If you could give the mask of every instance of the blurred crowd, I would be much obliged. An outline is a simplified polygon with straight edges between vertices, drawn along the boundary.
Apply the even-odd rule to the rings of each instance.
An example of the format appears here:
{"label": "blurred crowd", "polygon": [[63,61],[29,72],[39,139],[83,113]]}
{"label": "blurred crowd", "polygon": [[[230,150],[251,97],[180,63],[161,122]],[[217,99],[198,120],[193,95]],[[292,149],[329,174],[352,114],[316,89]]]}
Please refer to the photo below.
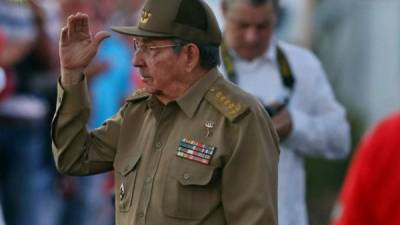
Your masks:
{"label": "blurred crowd", "polygon": [[[89,14],[91,22],[91,33],[109,29],[111,25],[135,25],[143,0],[0,0],[0,201],[0,225],[5,221],[7,225],[114,225],[113,179],[111,173],[87,177],[72,177],[60,175],[55,169],[51,153],[50,127],[57,94],[56,85],[59,72],[58,43],[60,29],[68,16],[78,11]],[[104,41],[101,46],[95,60],[85,72],[88,78],[92,104],[92,114],[90,118],[89,126],[94,129],[118,110],[125,97],[141,85],[132,63],[131,40],[113,33],[112,37]],[[288,0],[281,0],[282,11],[277,34],[285,40],[306,47],[316,46],[312,34],[313,15],[318,1],[323,6],[334,1]],[[332,31],[329,20],[325,19],[326,26],[315,29]],[[214,9],[219,9],[219,0],[208,0]],[[215,10],[221,27],[223,27],[221,11]],[[330,77],[330,81],[340,84],[346,82]],[[330,43],[321,43],[320,51],[326,44],[331,48]],[[338,48],[328,52],[340,53]],[[327,70],[328,74],[332,71],[328,64]],[[344,97],[338,92],[340,102]],[[341,68],[334,64],[336,70]]]}
{"label": "blurred crowd", "polygon": [[[58,47],[59,32],[68,15],[79,11],[87,13],[91,19],[91,32],[108,29],[111,24],[135,24],[138,10],[142,4],[141,0],[124,1],[106,0],[28,0],[24,1],[0,0],[0,150],[0,196],[2,208],[0,216],[0,221],[4,218],[8,225],[68,225],[100,224],[109,225],[114,224],[113,192],[112,179],[109,174],[87,177],[69,177],[60,175],[55,169],[51,154],[50,123],[55,106],[56,84],[59,72]],[[92,97],[92,113],[89,126],[94,129],[118,110],[125,97],[135,88],[140,85],[135,77],[135,72],[131,64],[130,40],[114,34],[113,37],[104,42],[99,50],[95,60],[86,72],[90,82],[90,90]]]}

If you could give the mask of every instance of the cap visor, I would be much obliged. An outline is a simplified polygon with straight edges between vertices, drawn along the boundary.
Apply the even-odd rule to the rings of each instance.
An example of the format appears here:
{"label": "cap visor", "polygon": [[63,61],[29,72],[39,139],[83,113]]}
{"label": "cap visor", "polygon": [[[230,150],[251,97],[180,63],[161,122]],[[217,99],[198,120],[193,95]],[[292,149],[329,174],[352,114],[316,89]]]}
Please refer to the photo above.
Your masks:
{"label": "cap visor", "polygon": [[138,27],[128,26],[119,26],[115,27],[111,27],[112,30],[119,33],[132,36],[151,37],[171,37],[171,35],[167,34],[160,33],[148,31],[143,30]]}

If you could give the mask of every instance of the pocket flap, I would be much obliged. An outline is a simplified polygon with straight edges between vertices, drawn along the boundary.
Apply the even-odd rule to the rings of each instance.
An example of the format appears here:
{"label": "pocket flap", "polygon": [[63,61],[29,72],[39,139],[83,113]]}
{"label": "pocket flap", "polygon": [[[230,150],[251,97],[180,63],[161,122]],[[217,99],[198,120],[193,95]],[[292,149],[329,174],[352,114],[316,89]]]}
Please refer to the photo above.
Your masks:
{"label": "pocket flap", "polygon": [[126,156],[123,154],[117,155],[114,160],[114,164],[113,165],[115,170],[124,176],[126,176],[129,172],[133,170],[138,163],[141,157],[141,152],[135,152],[137,153],[132,153],[132,155]]}
{"label": "pocket flap", "polygon": [[215,168],[212,167],[207,165],[198,165],[191,167],[187,167],[173,173],[176,179],[183,185],[205,185],[209,184],[213,177]]}

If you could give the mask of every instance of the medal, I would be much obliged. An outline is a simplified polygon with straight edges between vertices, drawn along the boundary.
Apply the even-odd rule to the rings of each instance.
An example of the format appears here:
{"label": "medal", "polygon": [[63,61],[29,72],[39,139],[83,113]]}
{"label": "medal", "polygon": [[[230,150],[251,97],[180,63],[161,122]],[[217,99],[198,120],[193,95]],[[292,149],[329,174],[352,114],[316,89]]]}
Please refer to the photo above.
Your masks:
{"label": "medal", "polygon": [[205,125],[206,131],[206,137],[207,137],[211,136],[212,132],[211,128],[212,129],[213,129],[215,125],[216,124],[212,121],[206,121]]}

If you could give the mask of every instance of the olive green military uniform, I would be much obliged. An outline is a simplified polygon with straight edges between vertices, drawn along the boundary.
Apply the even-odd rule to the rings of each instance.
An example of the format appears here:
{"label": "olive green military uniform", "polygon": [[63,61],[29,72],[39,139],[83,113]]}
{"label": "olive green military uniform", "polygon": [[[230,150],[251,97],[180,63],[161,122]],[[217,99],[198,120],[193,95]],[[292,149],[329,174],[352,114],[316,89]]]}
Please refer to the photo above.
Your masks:
{"label": "olive green military uniform", "polygon": [[90,132],[86,128],[90,107],[86,81],[64,88],[59,83],[57,107],[52,126],[53,152],[57,167],[63,173],[73,175],[88,175],[113,170],[115,175],[116,219],[118,225],[190,225],[194,224],[211,225],[277,225],[277,168],[279,152],[277,139],[267,114],[253,97],[223,79],[216,69],[212,69],[180,98],[164,106],[153,95],[139,91],[129,98],[119,112],[99,128]]}
{"label": "olive green military uniform", "polygon": [[[116,213],[116,225],[277,225],[277,168],[279,153],[277,138],[267,114],[255,98],[223,79],[215,68],[204,75],[179,98],[165,105],[154,96],[140,90],[129,98],[118,113],[96,130],[89,132],[86,128],[90,109],[86,81],[62,88],[59,84],[57,107],[52,126],[53,152],[57,167],[63,173],[74,175],[87,175],[113,170],[115,175]],[[221,42],[221,33],[211,9],[201,0],[147,0],[137,27],[114,27],[113,30],[124,34],[152,38],[177,38],[198,44],[212,46],[217,49]]]}

